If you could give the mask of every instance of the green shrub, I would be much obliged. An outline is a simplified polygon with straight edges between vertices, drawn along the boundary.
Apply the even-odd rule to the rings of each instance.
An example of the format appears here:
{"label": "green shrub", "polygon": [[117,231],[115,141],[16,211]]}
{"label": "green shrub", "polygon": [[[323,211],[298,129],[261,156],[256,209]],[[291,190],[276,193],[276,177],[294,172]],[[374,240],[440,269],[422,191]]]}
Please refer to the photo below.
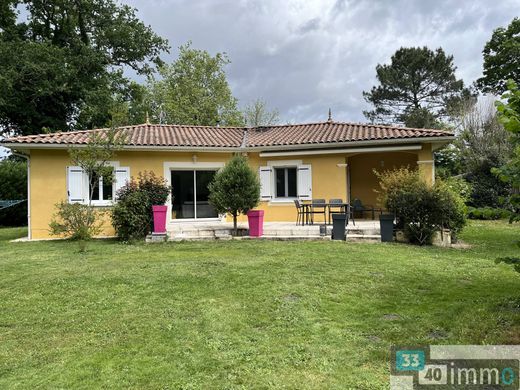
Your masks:
{"label": "green shrub", "polygon": [[117,200],[112,212],[112,223],[118,236],[125,241],[141,239],[145,237],[153,228],[153,213],[152,206],[165,204],[171,191],[171,187],[167,185],[164,179],[156,176],[153,172],[139,173],[137,181],[133,179],[119,190],[116,195]]}
{"label": "green shrub", "polygon": [[418,171],[407,168],[401,168],[395,170],[376,173],[379,177],[381,189],[380,200],[385,207],[396,215],[398,226],[403,229],[410,242],[422,245],[431,243],[434,233],[441,229],[450,229],[455,236],[464,226],[466,222],[464,201],[458,194],[453,191],[447,183],[439,180],[432,186],[421,179]]}
{"label": "green shrub", "polygon": [[507,205],[507,201],[512,192],[511,185],[500,180],[496,175],[492,173],[493,165],[489,162],[482,162],[481,165],[474,167],[466,176],[467,181],[472,185],[471,197],[467,203],[470,206],[478,208],[483,207],[500,208]]}
{"label": "green shrub", "polygon": [[473,191],[473,185],[463,178],[461,177],[457,177],[449,176],[451,177],[440,178],[445,185],[453,192],[459,195],[466,204],[471,198]]}
{"label": "green shrub", "polygon": [[92,237],[100,233],[102,229],[102,215],[105,211],[101,209],[96,209],[92,206],[78,203],[69,203],[65,200],[55,205],[57,210],[49,225],[51,234],[72,239],[80,242],[80,252],[85,251],[86,242],[92,239]]}
{"label": "green shrub", "polygon": [[126,190],[124,196],[119,199],[112,212],[112,223],[118,236],[125,241],[140,239],[144,238],[150,230],[149,227],[149,212],[147,207],[148,203],[148,196],[143,192],[138,190],[134,191]]}
{"label": "green shrub", "polygon": [[[27,199],[27,164],[25,160],[22,161],[11,157],[0,161],[0,200],[18,200]],[[14,206],[0,210],[0,226],[23,226],[27,225],[27,202],[23,202]]]}
{"label": "green shrub", "polygon": [[468,207],[467,215],[469,219],[484,220],[492,220],[507,219],[511,216],[511,211],[505,209],[486,207],[480,208]]}

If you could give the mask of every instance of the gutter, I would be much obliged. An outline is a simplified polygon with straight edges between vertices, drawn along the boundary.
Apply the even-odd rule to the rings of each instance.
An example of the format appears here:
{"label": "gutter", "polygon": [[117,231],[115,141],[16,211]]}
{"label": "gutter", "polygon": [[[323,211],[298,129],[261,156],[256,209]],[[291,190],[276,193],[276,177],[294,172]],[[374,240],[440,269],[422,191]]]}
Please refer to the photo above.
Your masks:
{"label": "gutter", "polygon": [[30,183],[31,179],[30,174],[30,156],[26,154],[21,153],[14,150],[12,150],[12,154],[19,157],[26,159],[27,163],[27,211],[28,233],[28,239],[31,240],[31,235],[32,237],[31,230],[31,188]]}
{"label": "gutter", "polygon": [[338,149],[316,150],[304,150],[300,151],[278,152],[261,152],[259,157],[283,157],[287,156],[308,155],[342,154],[359,153],[381,152],[404,151],[412,151],[421,150],[423,146],[419,145],[393,146],[371,147],[345,148]]}

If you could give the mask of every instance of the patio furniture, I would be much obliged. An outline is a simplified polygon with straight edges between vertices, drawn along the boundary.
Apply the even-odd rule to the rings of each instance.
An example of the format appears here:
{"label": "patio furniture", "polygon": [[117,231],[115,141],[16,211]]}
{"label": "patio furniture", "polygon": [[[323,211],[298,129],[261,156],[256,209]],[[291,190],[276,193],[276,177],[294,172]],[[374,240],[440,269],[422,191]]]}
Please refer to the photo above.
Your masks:
{"label": "patio furniture", "polygon": [[367,211],[372,213],[372,220],[376,219],[375,218],[375,213],[376,211],[382,214],[382,210],[381,208],[377,208],[371,205],[363,205],[362,200],[355,198],[351,206],[352,211],[353,215],[357,212],[361,213],[362,218],[365,211],[366,213]]}
{"label": "patio furniture", "polygon": [[296,225],[299,225],[301,221],[302,226],[303,225],[304,225],[306,218],[306,207],[300,203],[300,201],[295,199],[294,202],[296,208],[297,214],[297,218]]}
{"label": "patio furniture", "polygon": [[330,199],[328,205],[328,219],[330,225],[332,221],[331,216],[331,215],[335,213],[346,213],[347,215],[347,224],[350,218],[355,226],[355,221],[352,209],[351,210],[350,204],[346,203],[341,199],[334,198],[336,199]]}
{"label": "patio furniture", "polygon": [[337,198],[333,198],[335,199],[330,199],[328,205],[328,220],[330,225],[331,220],[332,222],[331,215],[334,213],[345,213],[345,209],[346,205],[343,201],[344,200]]}
{"label": "patio furniture", "polygon": [[323,216],[324,221],[325,225],[327,222],[327,218],[326,214],[327,208],[327,204],[325,199],[312,199],[311,203],[307,209],[307,213],[310,218],[311,224],[314,224],[314,215],[317,214],[322,214]]}

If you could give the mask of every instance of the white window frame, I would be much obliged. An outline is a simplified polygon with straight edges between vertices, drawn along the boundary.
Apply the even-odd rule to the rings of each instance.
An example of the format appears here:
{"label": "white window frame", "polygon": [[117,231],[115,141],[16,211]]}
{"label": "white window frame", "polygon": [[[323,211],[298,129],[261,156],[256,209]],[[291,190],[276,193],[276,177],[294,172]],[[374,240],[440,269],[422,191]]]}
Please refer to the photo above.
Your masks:
{"label": "white window frame", "polygon": [[[90,200],[90,185],[89,181],[85,173],[83,171],[83,177],[84,187],[83,192],[85,197],[82,203],[88,205],[90,201],[91,206],[102,207],[106,207],[114,205],[116,202],[115,198],[116,194],[116,187],[115,172],[118,168],[122,168],[119,161],[107,161],[105,165],[112,167],[114,171],[114,177],[112,183],[112,200],[102,200],[103,190],[103,180],[102,175],[99,179],[98,190],[99,190],[100,200]],[[128,173],[130,177],[130,170],[128,167]]]}
{"label": "white window frame", "polygon": [[287,194],[289,193],[289,188],[288,169],[294,169],[295,171],[296,190],[296,194],[298,194],[298,166],[278,166],[273,168],[273,183],[274,181],[273,188],[273,200],[293,200],[298,198],[298,196],[293,197],[287,196],[278,196],[277,191],[277,170],[284,170],[284,193]]}
{"label": "white window frame", "polygon": [[[225,166],[224,162],[182,162],[168,162],[163,162],[163,168],[164,178],[168,186],[171,186],[171,171],[176,170],[185,170],[189,171],[204,170],[212,170],[219,171]],[[176,224],[179,223],[201,223],[213,221],[219,221],[224,222],[226,218],[226,214],[219,214],[219,216],[214,218],[192,218],[172,219],[172,211],[171,192],[166,202],[168,208],[167,215],[167,222]]]}
{"label": "white window frame", "polygon": [[[272,161],[268,161],[266,165],[272,168],[271,181],[271,198],[268,202],[273,204],[280,203],[292,203],[296,200],[299,199],[298,194],[298,167],[303,164],[302,160],[276,160]],[[297,197],[276,197],[276,168],[296,168],[296,187]],[[287,175],[286,177],[286,183],[287,181]]]}

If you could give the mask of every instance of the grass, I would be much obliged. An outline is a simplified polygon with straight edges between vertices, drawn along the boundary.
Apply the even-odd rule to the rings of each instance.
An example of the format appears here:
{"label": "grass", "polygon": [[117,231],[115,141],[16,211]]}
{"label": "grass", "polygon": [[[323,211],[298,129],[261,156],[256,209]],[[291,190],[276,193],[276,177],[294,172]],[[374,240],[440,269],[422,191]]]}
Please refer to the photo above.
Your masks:
{"label": "grass", "polygon": [[77,244],[63,241],[12,243],[7,241],[25,234],[24,229],[0,229],[0,388],[76,388],[231,389],[273,388],[302,389],[388,389],[390,346],[394,344],[520,344],[520,275],[505,265],[494,265],[496,256],[514,255],[518,250],[513,244],[520,228],[501,222],[473,222],[461,237],[473,246],[469,249],[424,248],[395,244],[353,244],[338,242],[282,242],[248,241],[126,245],[111,241],[94,241],[86,254],[78,254]]}

